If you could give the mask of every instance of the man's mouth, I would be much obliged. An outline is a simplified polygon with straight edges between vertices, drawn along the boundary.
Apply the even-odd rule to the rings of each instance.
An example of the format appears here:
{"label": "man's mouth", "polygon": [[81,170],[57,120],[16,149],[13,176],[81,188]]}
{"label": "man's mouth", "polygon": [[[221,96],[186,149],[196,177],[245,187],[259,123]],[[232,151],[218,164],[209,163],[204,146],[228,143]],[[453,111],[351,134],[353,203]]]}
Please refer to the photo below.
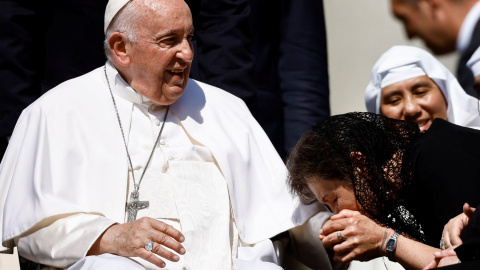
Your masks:
{"label": "man's mouth", "polygon": [[168,69],[167,71],[171,73],[180,75],[184,73],[182,72],[185,70],[181,69]]}

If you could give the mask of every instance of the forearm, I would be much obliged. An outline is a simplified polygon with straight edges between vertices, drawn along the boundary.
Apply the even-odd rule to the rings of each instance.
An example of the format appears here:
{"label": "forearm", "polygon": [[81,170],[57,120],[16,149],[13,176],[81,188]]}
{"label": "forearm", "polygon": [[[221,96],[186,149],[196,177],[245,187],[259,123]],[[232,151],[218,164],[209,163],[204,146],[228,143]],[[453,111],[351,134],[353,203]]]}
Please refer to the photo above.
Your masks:
{"label": "forearm", "polygon": [[[400,235],[397,240],[397,244],[395,249],[393,255],[396,261],[400,263],[405,269],[422,269],[430,263],[434,258],[434,252],[441,250],[424,244],[420,242],[410,239]],[[385,253],[385,246],[383,250]]]}
{"label": "forearm", "polygon": [[115,222],[104,217],[90,214],[78,214],[59,219],[51,224],[19,238],[17,241],[18,251],[20,255],[32,261],[46,265],[61,268],[66,268],[85,256],[92,245],[103,232]]}

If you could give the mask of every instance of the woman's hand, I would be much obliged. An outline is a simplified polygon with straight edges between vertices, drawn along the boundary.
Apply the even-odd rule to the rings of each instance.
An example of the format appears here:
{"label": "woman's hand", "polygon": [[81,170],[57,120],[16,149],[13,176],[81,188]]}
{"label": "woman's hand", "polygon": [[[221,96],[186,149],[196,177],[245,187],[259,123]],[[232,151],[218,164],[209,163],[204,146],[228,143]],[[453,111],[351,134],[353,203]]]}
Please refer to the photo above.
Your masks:
{"label": "woman's hand", "polygon": [[470,207],[468,203],[465,203],[463,207],[463,213],[451,219],[445,226],[442,234],[442,238],[444,242],[445,248],[450,248],[450,247],[462,244],[462,240],[460,238],[461,231],[466,227],[472,215],[475,210],[475,208]]}
{"label": "woman's hand", "polygon": [[[179,260],[179,256],[166,248],[168,248],[180,254],[184,254],[185,250],[180,243],[184,241],[184,237],[182,233],[166,223],[150,218],[145,217],[138,220],[122,224],[115,224],[108,228],[97,240],[88,252],[88,255],[97,255],[107,253],[115,254],[126,257],[139,257],[148,261],[162,268],[167,264],[159,257],[175,262]],[[145,245],[151,241],[153,242],[153,248],[151,252],[145,249]]]}
{"label": "woman's hand", "polygon": [[424,268],[424,270],[437,268],[443,266],[459,263],[459,260],[454,250],[457,246],[452,246],[445,250],[434,252],[434,254],[435,258]]}
{"label": "woman's hand", "polygon": [[[381,256],[380,249],[386,228],[384,228],[366,216],[356,211],[346,210],[342,210],[337,214],[332,216],[324,225],[320,231],[320,239],[325,247],[333,249],[334,253],[334,260],[342,262],[349,262],[353,260],[365,261]],[[336,233],[340,231],[341,237]]]}

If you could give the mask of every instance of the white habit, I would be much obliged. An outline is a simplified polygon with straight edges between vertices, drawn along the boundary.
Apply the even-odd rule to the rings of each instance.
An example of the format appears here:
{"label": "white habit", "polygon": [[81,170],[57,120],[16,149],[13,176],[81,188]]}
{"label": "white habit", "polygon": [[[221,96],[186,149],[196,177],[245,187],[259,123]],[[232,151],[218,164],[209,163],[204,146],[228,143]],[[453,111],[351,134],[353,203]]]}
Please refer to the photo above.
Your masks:
{"label": "white habit", "polygon": [[[102,67],[82,76],[66,82],[51,90],[27,108],[20,117],[3,160],[0,166],[0,198],[2,243],[5,250],[11,249],[19,238],[32,233],[41,233],[43,229],[60,224],[62,229],[53,239],[49,233],[45,233],[43,241],[27,245],[26,249],[43,245],[51,246],[40,255],[57,267],[67,267],[83,257],[99,235],[114,222],[123,223],[125,219],[125,205],[128,195],[128,163],[114,108]],[[172,125],[176,122],[191,145],[193,161],[210,162],[225,182],[231,207],[231,228],[238,231],[239,241],[246,245],[263,246],[268,238],[302,223],[317,211],[316,206],[300,207],[298,201],[287,191],[285,166],[266,136],[241,100],[217,88],[190,79],[182,98],[170,106],[171,114],[167,124]],[[131,127],[139,123],[134,123],[134,104],[144,102],[141,96],[136,94],[111,65],[107,63],[109,80],[117,103],[124,131],[136,132]],[[157,128],[146,130],[148,136],[155,137]],[[141,167],[145,159],[131,156]],[[146,121],[156,121],[149,116],[145,115]],[[165,135],[173,127],[166,126]],[[164,158],[159,168],[168,162]],[[256,257],[246,251],[246,257]],[[165,153],[157,149],[156,155]],[[177,157],[182,160],[191,158]]]}

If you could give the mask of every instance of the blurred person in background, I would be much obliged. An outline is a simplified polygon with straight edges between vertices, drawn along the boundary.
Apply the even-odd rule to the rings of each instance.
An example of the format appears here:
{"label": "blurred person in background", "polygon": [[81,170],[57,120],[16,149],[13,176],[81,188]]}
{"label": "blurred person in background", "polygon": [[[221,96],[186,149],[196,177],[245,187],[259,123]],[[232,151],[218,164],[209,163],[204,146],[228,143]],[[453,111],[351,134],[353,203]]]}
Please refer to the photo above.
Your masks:
{"label": "blurred person in background", "polygon": [[476,49],[480,44],[480,3],[476,0],[391,0],[391,9],[394,16],[403,23],[406,34],[408,38],[412,38],[417,37],[423,40],[426,46],[436,55],[441,55],[457,51],[459,58],[457,65],[456,75],[464,90],[471,96],[477,97],[473,87],[473,76],[471,70],[465,65]]}

